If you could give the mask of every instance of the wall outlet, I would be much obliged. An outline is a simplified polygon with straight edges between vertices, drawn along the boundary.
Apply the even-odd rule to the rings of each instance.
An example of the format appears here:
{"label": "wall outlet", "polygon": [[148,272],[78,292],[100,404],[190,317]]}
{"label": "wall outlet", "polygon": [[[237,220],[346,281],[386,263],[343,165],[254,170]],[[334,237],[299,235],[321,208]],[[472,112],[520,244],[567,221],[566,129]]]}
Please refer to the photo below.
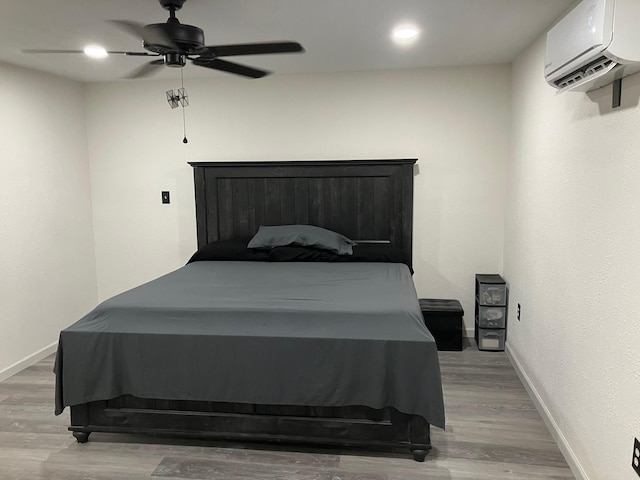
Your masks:
{"label": "wall outlet", "polygon": [[170,192],[168,191],[162,191],[162,203],[165,204],[169,204],[170,202]]}
{"label": "wall outlet", "polygon": [[640,442],[636,437],[634,440],[634,446],[632,462],[632,467],[640,477]]}
{"label": "wall outlet", "polygon": [[521,306],[518,302],[517,307],[517,320],[520,321],[521,319]]}

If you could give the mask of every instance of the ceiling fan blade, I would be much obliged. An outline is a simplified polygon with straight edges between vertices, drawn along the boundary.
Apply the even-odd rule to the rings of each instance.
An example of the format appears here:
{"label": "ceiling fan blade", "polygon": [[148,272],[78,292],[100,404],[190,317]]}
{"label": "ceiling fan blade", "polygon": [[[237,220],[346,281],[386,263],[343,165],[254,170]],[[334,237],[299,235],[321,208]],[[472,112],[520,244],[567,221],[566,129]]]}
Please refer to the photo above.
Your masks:
{"label": "ceiling fan blade", "polygon": [[110,20],[109,22],[118,28],[140,40],[148,44],[164,46],[173,49],[179,50],[179,48],[169,37],[165,35],[162,29],[147,29],[143,23],[125,20]]}
{"label": "ceiling fan blade", "polygon": [[218,59],[194,59],[192,61],[195,65],[218,70],[247,77],[256,79],[261,78],[271,73],[270,72],[222,60]]}
{"label": "ceiling fan blade", "polygon": [[48,53],[84,53],[84,51],[82,50],[61,50],[39,49],[21,49],[22,53],[33,53],[37,54]]}
{"label": "ceiling fan blade", "polygon": [[108,54],[123,54],[129,56],[160,56],[162,55],[156,53],[140,52],[136,52],[116,51],[107,51]]}
{"label": "ceiling fan blade", "polygon": [[144,40],[144,24],[137,22],[130,21],[124,20],[109,20],[108,23],[110,23],[121,30],[135,37],[140,40]]}
{"label": "ceiling fan blade", "polygon": [[216,46],[206,46],[205,48],[216,57],[231,56],[265,54],[292,53],[297,53],[304,52],[304,48],[299,43],[286,41],[288,42],[280,42],[245,44],[224,45]]}
{"label": "ceiling fan blade", "polygon": [[[21,51],[24,53],[47,54],[51,53],[58,54],[78,54],[85,53],[84,50],[63,50],[41,49],[22,49]],[[131,56],[159,56],[159,54],[143,52],[137,52],[115,51],[108,51],[105,53],[112,54],[121,54]]]}
{"label": "ceiling fan blade", "polygon": [[124,77],[126,79],[134,79],[139,78],[146,77],[155,73],[160,68],[164,65],[164,58],[156,60],[144,64]]}

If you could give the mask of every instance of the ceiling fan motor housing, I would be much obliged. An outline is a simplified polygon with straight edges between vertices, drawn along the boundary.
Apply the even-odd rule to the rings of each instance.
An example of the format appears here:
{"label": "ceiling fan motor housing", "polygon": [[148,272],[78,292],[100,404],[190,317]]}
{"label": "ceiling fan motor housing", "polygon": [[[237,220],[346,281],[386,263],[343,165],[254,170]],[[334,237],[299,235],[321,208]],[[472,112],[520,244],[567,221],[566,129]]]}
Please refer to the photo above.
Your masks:
{"label": "ceiling fan motor housing", "polygon": [[[194,49],[204,45],[204,34],[203,30],[197,27],[176,22],[169,22],[146,25],[144,28],[144,38],[167,38],[173,41],[174,44],[178,46],[181,54],[187,54]],[[177,51],[175,49],[165,45],[156,44],[144,42],[143,44],[144,48],[155,53],[164,54]]]}
{"label": "ceiling fan motor housing", "polygon": [[164,56],[164,65],[171,67],[182,67],[186,65],[185,55],[178,53],[166,53]]}

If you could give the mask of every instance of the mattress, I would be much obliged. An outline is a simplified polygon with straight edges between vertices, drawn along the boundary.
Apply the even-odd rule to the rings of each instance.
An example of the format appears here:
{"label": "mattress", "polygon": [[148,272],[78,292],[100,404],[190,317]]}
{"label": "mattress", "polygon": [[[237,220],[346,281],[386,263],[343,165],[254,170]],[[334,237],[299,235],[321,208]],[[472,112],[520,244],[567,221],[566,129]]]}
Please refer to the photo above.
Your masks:
{"label": "mattress", "polygon": [[404,413],[420,415],[431,424],[444,428],[444,410],[439,363],[435,341],[423,322],[410,271],[405,264],[383,263],[341,263],[206,261],[189,264],[169,274],[107,300],[70,327],[61,332],[55,366],[56,380],[56,415],[67,406],[131,395],[142,398],[278,405],[337,406],[363,405],[374,408],[392,407]]}

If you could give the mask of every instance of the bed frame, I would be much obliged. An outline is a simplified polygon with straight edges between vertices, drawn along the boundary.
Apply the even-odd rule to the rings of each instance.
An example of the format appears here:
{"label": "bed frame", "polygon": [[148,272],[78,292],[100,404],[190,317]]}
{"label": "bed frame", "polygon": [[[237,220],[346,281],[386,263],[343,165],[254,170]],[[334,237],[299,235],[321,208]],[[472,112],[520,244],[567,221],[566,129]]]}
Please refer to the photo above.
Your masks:
{"label": "bed frame", "polygon": [[[194,169],[198,247],[213,241],[251,237],[261,224],[312,224],[340,232],[353,239],[363,241],[388,242],[403,249],[410,260],[412,250],[413,159],[381,160],[259,162],[203,162],[189,163]],[[387,449],[408,448],[416,461],[423,461],[430,448],[430,424],[420,416],[403,414],[392,408],[376,409],[365,407],[278,406],[142,399],[124,395],[115,399],[72,406],[70,430],[80,443],[86,442],[92,431],[134,433],[209,438],[239,441],[261,441],[298,444],[302,443]]]}

